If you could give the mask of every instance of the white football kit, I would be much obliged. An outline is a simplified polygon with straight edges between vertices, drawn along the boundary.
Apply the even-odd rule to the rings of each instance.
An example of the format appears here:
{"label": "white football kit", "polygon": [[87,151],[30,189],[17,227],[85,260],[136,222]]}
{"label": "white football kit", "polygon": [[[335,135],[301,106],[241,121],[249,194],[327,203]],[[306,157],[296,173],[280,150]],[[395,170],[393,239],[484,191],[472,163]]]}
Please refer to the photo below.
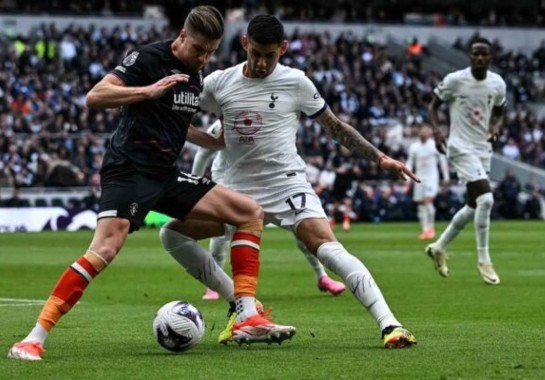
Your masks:
{"label": "white football kit", "polygon": [[450,130],[447,145],[447,156],[457,172],[459,179],[463,182],[473,182],[480,179],[486,179],[489,170],[492,153],[491,143],[487,141],[489,130],[489,123],[493,107],[505,105],[506,99],[506,84],[498,74],[488,71],[485,80],[478,80],[473,76],[470,67],[448,74],[438,85],[434,90],[439,99],[449,103],[450,117]]}
{"label": "white football kit", "polygon": [[265,212],[265,223],[272,223],[292,230],[302,220],[308,218],[327,218],[320,201],[306,178],[306,165],[303,159],[298,155],[296,145],[296,134],[301,113],[315,118],[328,107],[314,85],[302,71],[278,64],[270,75],[264,78],[248,78],[243,75],[244,62],[228,69],[214,72],[205,78],[203,90],[200,100],[201,109],[211,112],[222,118],[226,148],[222,152],[225,168],[224,185],[232,189],[252,197],[262,206]]}
{"label": "white football kit", "polygon": [[423,142],[419,140],[411,144],[408,151],[408,158],[406,166],[412,170],[413,168],[416,175],[421,179],[421,183],[414,183],[413,198],[414,202],[419,202],[427,198],[433,198],[438,194],[440,180],[438,166],[440,165],[443,178],[445,181],[449,181],[448,165],[444,156],[440,154],[436,149],[434,140],[430,138]]}

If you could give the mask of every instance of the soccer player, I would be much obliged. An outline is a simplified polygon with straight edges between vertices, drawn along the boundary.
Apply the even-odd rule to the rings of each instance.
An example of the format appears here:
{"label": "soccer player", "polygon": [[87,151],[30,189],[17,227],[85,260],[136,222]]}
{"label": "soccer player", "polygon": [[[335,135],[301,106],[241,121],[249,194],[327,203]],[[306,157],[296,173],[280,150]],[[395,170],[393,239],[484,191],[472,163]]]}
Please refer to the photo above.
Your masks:
{"label": "soccer player", "polygon": [[419,129],[419,140],[414,142],[409,148],[406,166],[412,170],[414,166],[415,174],[421,179],[421,183],[415,183],[413,190],[413,199],[417,204],[417,213],[422,229],[419,239],[424,240],[433,239],[435,236],[435,212],[434,201],[439,189],[439,184],[440,180],[439,176],[438,165],[440,166],[443,183],[447,184],[450,180],[448,165],[445,156],[440,154],[435,147],[435,143],[432,137],[432,130],[428,125],[422,124]]}
{"label": "soccer player", "polygon": [[[214,157],[212,161],[211,174],[212,179],[215,183],[224,184],[224,175],[226,167],[225,161],[223,157],[223,151],[217,151],[203,147],[199,147],[195,156],[194,162],[191,174],[201,177],[204,176],[209,161]],[[328,276],[323,266],[316,257],[305,248],[299,240],[297,243],[300,249],[313,269],[316,276],[317,286],[320,291],[327,291],[334,295],[342,293],[345,289],[345,285],[341,282],[335,281]],[[217,264],[223,268],[231,239],[231,234],[229,230],[224,236],[210,238],[209,249]],[[217,120],[208,128],[207,132],[217,139],[222,133],[221,120]],[[219,299],[219,294],[208,287],[203,296],[203,300],[215,300]]]}
{"label": "soccer player", "polygon": [[[174,164],[186,140],[213,148],[220,148],[224,144],[190,125],[191,118],[198,110],[198,102],[202,87],[201,71],[218,47],[223,36],[224,26],[222,15],[215,7],[199,6],[190,11],[177,38],[145,45],[130,52],[118,66],[87,93],[87,106],[94,108],[123,107],[122,118],[109,143],[101,169],[101,181],[102,191],[97,225],[90,247],[62,274],[45,304],[34,327],[26,338],[12,346],[8,354],[8,358],[24,360],[41,360],[47,336],[63,315],[70,311],[81,297],[88,284],[112,262],[121,249],[129,233],[139,229],[148,211],[155,210],[184,221],[179,223],[193,233],[186,233],[187,239],[213,236],[215,231],[223,231],[223,222],[235,226],[234,240],[238,243],[232,249],[235,280],[233,302],[242,286],[246,297],[254,297],[257,280],[257,258],[263,221],[263,210],[253,199],[221,186],[217,186],[210,180],[195,177],[178,171]],[[279,334],[293,334],[294,328],[275,325],[271,323],[268,328]],[[217,269],[212,259],[206,269],[212,273]],[[241,271],[246,276],[243,283],[239,285],[237,277]],[[228,276],[220,268],[218,276]]]}
{"label": "soccer player", "polygon": [[[353,152],[373,161],[382,169],[392,171],[401,178],[419,180],[406,166],[381,152],[349,125],[336,117],[320,95],[313,83],[302,71],[279,64],[279,58],[288,48],[282,23],[272,15],[257,15],[248,23],[247,34],[242,37],[242,44],[247,54],[246,61],[228,69],[214,72],[206,77],[200,104],[202,109],[215,114],[223,120],[225,147],[223,153],[226,165],[224,181],[227,186],[254,198],[265,209],[265,222],[275,224],[290,231],[330,270],[340,276],[357,299],[370,313],[379,325],[385,347],[407,347],[416,343],[416,339],[395,317],[369,271],[361,261],[350,253],[337,241],[318,197],[307,180],[304,160],[297,154],[296,135],[300,114],[304,113],[317,122],[330,135]],[[255,313],[255,303],[248,302],[240,307],[232,320],[233,326],[220,335],[220,341],[226,342],[230,340],[250,342],[257,341],[242,319],[251,308]],[[179,221],[171,221],[162,228],[161,233],[171,237],[163,247],[176,258],[187,256],[190,247],[177,243],[184,238],[177,239],[182,225]]]}
{"label": "soccer player", "polygon": [[[441,276],[448,277],[449,273],[446,261],[446,248],[470,220],[474,220],[478,260],[477,269],[486,284],[497,285],[501,282],[492,264],[489,252],[489,239],[490,215],[494,201],[488,176],[492,153],[491,142],[497,138],[503,119],[506,97],[506,85],[503,79],[497,74],[488,70],[491,60],[491,43],[483,38],[477,38],[471,42],[469,51],[470,67],[448,74],[434,90],[434,96],[428,107],[430,122],[432,126],[437,149],[442,153],[446,152],[449,162],[455,169],[460,180],[467,186],[467,204],[456,213],[448,226],[437,241],[427,246],[425,250],[427,254],[433,261],[435,268]],[[446,147],[444,136],[439,128],[438,109],[442,102],[449,103],[450,119],[450,131]]]}

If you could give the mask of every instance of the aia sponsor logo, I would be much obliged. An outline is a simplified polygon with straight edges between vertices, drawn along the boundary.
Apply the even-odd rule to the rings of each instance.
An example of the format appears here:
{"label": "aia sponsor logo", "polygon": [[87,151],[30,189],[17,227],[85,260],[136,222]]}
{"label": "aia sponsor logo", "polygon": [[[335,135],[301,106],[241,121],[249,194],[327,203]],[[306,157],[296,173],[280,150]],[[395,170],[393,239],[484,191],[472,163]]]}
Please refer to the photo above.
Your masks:
{"label": "aia sponsor logo", "polygon": [[243,111],[236,116],[234,122],[233,129],[239,133],[239,143],[244,144],[254,144],[254,135],[260,130],[263,125],[263,120],[261,116],[258,112],[252,111]]}

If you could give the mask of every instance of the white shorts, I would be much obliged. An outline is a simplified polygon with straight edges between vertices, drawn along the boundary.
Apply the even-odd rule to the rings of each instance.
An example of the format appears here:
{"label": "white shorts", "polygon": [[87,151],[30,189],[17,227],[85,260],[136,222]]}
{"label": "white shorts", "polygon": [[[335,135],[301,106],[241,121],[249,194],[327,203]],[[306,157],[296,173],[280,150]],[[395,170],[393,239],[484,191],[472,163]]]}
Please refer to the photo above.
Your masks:
{"label": "white shorts", "polygon": [[265,214],[264,223],[265,225],[270,223],[294,232],[299,223],[305,219],[312,218],[327,218],[319,197],[308,182],[301,182],[303,183],[290,184],[280,192],[272,192],[268,194],[246,194],[255,199],[264,210]]}
{"label": "white shorts", "polygon": [[413,201],[418,202],[422,201],[427,198],[435,198],[438,192],[439,188],[439,183],[437,179],[429,179],[421,178],[422,182],[420,183],[414,183],[413,194]]}
{"label": "white shorts", "polygon": [[465,152],[460,152],[454,148],[449,150],[448,158],[450,163],[454,168],[461,183],[468,183],[478,181],[476,180],[488,179],[488,172],[490,171],[491,161],[491,156],[479,156],[473,153]]}

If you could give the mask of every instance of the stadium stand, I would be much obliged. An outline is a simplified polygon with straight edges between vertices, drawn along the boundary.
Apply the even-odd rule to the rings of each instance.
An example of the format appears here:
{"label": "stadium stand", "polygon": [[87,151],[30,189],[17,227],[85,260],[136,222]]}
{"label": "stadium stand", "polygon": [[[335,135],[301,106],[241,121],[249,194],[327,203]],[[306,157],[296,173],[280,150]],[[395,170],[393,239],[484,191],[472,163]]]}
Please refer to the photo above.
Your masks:
{"label": "stadium stand", "polygon": [[[128,24],[117,25],[111,29],[73,24],[63,29],[44,23],[27,35],[3,36],[0,43],[0,188],[21,188],[33,205],[63,205],[80,203],[99,182],[98,171],[108,136],[116,127],[119,115],[117,110],[103,111],[89,110],[84,105],[84,95],[101,77],[118,63],[128,49],[152,40],[170,38],[175,31],[164,28],[135,28]],[[464,54],[455,49],[466,47],[468,42],[460,37],[454,47],[436,39],[426,42],[416,39],[420,47],[417,55],[406,39],[390,36],[387,42],[380,43],[371,32],[360,36],[347,27],[334,37],[327,31],[307,32],[297,28],[289,35],[290,49],[281,61],[305,71],[337,114],[349,121],[365,136],[391,156],[404,161],[408,144],[415,138],[418,125],[426,120],[426,108],[432,89],[446,72],[467,64]],[[545,94],[545,40],[528,53],[504,49],[499,41],[495,41],[497,56],[495,64],[509,85],[510,103],[503,134],[496,149],[498,153],[540,168],[545,168],[545,113],[540,112]],[[356,173],[348,194],[356,220],[397,220],[414,218],[414,209],[406,186],[398,183],[364,159],[355,159]],[[298,138],[299,151],[309,164],[309,177],[321,196],[325,207],[329,207],[333,173],[331,162],[336,153],[336,144],[310,121],[303,119]],[[273,10],[288,19],[376,21],[377,11],[365,8],[349,11],[343,5],[330,13],[316,14],[310,9],[314,1],[299,5],[281,1],[275,3]],[[143,2],[130,2],[129,9],[103,9],[103,2],[91,2],[87,8],[73,9],[64,2],[55,2],[57,8],[48,12],[81,12],[87,14],[134,14],[142,10]],[[219,54],[207,70],[222,68],[238,62],[244,56],[236,34],[225,41],[228,47]],[[446,23],[455,24],[464,19],[494,25],[510,22],[518,26],[518,16],[500,7],[494,24],[489,16],[477,21],[472,13],[459,17],[448,16],[455,11],[444,9]],[[439,201],[445,218],[450,218],[464,197],[456,188],[445,189]],[[43,2],[16,2],[11,11],[42,12]],[[180,156],[180,165],[189,172],[194,151],[190,145]],[[249,15],[261,9],[245,1],[245,14]],[[401,21],[396,14],[387,14],[378,21]],[[543,20],[536,17],[524,20],[533,25],[541,25]],[[535,183],[530,193],[536,196],[543,192]],[[206,115],[195,123],[208,125]],[[445,111],[441,120],[448,122]],[[520,152],[514,155],[512,145]],[[518,218],[529,214],[517,213]]]}

